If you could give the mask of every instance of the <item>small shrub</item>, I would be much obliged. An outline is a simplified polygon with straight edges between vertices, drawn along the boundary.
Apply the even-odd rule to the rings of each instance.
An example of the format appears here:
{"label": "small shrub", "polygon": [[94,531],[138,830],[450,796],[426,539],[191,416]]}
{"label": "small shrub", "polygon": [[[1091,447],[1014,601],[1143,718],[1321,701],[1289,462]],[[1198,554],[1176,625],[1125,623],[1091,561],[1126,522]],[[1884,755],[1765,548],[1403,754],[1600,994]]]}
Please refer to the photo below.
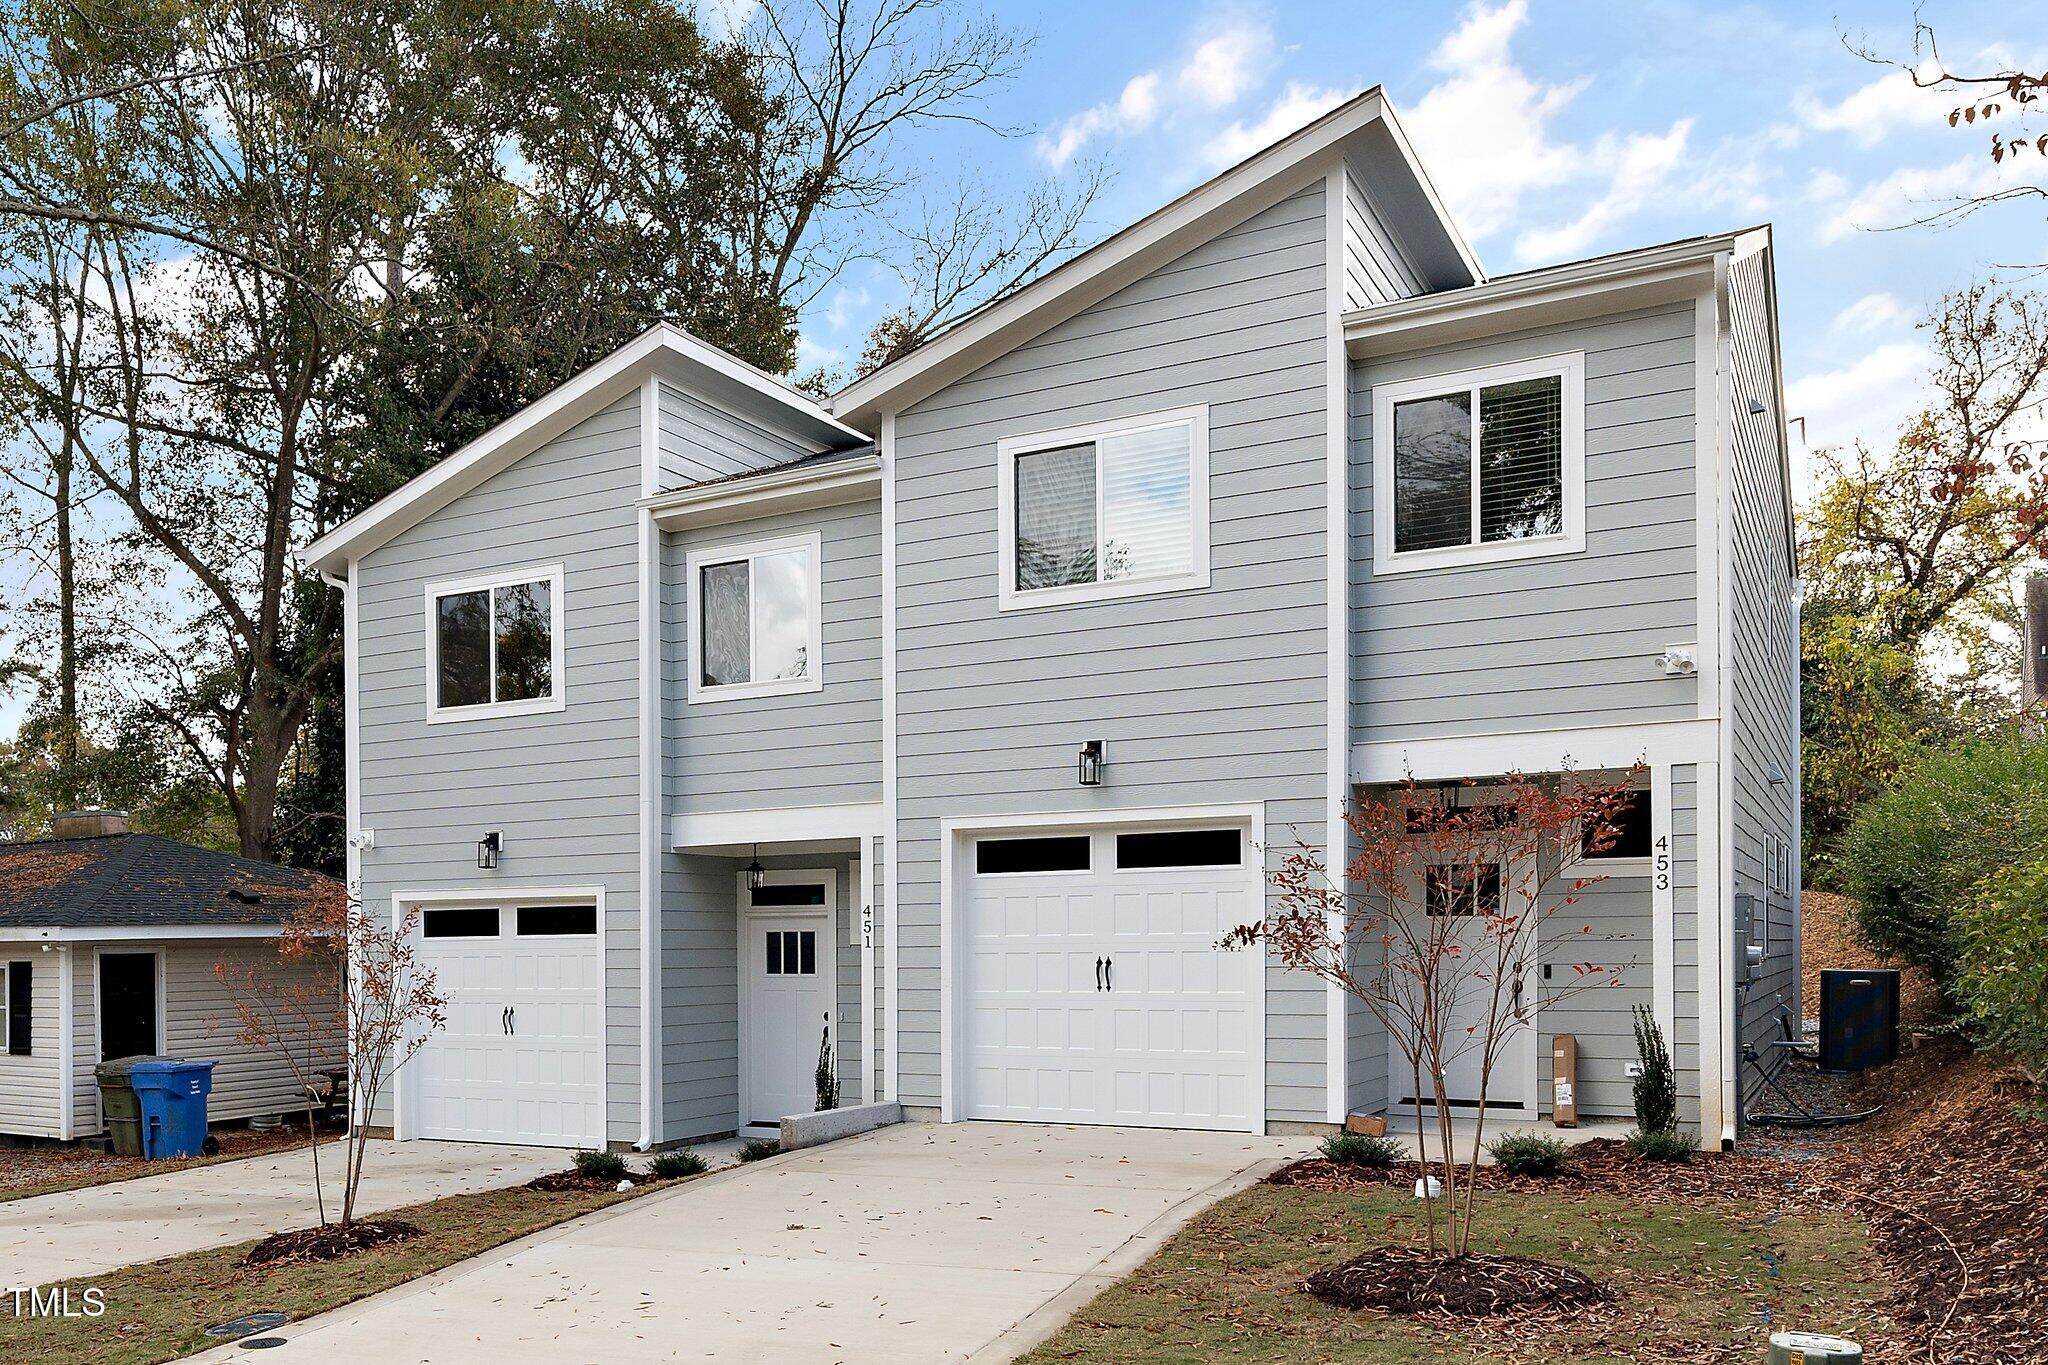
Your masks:
{"label": "small shrub", "polygon": [[1337,1164],[1374,1168],[1389,1168],[1405,1158],[1405,1152],[1399,1143],[1387,1137],[1341,1132],[1327,1137],[1321,1145],[1321,1154],[1325,1159]]}
{"label": "small shrub", "polygon": [[737,1158],[742,1163],[757,1161],[777,1154],[780,1150],[779,1141],[770,1139],[755,1139],[747,1142],[738,1149]]}
{"label": "small shrub", "polygon": [[1639,1005],[1634,1008],[1634,1029],[1640,1072],[1633,1082],[1633,1106],[1639,1130],[1646,1133],[1670,1133],[1677,1129],[1677,1087],[1674,1069],[1660,1029],[1651,1010]]}
{"label": "small shrub", "polygon": [[591,1178],[612,1181],[628,1178],[630,1173],[623,1157],[617,1153],[606,1151],[577,1151],[572,1156],[572,1165],[578,1174]]}
{"label": "small shrub", "polygon": [[2011,732],[1965,744],[1932,747],[1889,788],[1860,807],[1842,838],[1839,858],[1847,892],[1860,902],[1858,917],[1863,936],[1874,951],[1899,957],[1928,972],[1946,1002],[1956,1000],[1963,931],[1956,917],[1982,894],[1982,882],[2001,869],[2034,863],[2048,844],[2048,743]]}
{"label": "small shrub", "polygon": [[650,1159],[648,1168],[650,1177],[657,1180],[675,1179],[701,1174],[709,1168],[702,1156],[689,1149],[677,1149],[657,1153]]}
{"label": "small shrub", "polygon": [[2048,941],[2048,861],[2038,860],[1993,872],[1957,910],[1952,921],[1959,954],[1955,992],[1971,1034],[1982,1045],[2011,1055],[2037,1087],[2048,1080],[2048,955],[2041,950]]}
{"label": "small shrub", "polygon": [[839,1108],[840,1090],[833,1053],[830,1027],[828,1023],[822,1031],[821,1045],[814,1070],[815,1110],[819,1113]]}
{"label": "small shrub", "polygon": [[1543,1177],[1556,1176],[1563,1168],[1569,1152],[1563,1141],[1534,1134],[1504,1134],[1490,1143],[1487,1150],[1499,1167],[1510,1174]]}
{"label": "small shrub", "polygon": [[1663,1162],[1683,1162],[1692,1159],[1696,1146],[1694,1138],[1684,1130],[1646,1130],[1638,1129],[1628,1135],[1626,1142],[1629,1152],[1637,1157]]}

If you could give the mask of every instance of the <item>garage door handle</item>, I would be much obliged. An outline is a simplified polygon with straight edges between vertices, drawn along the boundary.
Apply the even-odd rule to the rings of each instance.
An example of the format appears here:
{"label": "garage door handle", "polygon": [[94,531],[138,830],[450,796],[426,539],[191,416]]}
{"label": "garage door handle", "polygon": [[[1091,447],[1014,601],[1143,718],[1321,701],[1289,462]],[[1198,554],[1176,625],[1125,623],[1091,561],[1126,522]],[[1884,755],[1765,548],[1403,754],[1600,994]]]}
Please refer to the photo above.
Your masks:
{"label": "garage door handle", "polygon": [[501,1033],[509,1035],[511,1031],[511,1024],[510,1022],[511,1010],[509,1006],[501,1010]]}
{"label": "garage door handle", "polygon": [[1105,989],[1113,992],[1113,957],[1104,958],[1104,973]]}
{"label": "garage door handle", "polygon": [[508,1033],[516,1035],[516,1007],[509,1007],[507,1012],[508,1016]]}
{"label": "garage door handle", "polygon": [[1095,972],[1098,993],[1104,989],[1104,978],[1103,973],[1104,959],[1099,956],[1095,961]]}

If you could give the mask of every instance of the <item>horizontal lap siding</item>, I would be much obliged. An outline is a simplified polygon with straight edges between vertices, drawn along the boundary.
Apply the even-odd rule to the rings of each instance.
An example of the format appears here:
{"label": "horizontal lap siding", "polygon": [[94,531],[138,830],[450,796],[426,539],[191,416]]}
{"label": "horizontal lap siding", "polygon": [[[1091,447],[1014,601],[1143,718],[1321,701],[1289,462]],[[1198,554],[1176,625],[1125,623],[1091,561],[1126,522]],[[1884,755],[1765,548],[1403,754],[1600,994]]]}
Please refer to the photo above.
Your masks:
{"label": "horizontal lap siding", "polygon": [[[293,1072],[293,1057],[313,1075],[343,1066],[338,995],[317,1028],[309,1030],[285,1012],[279,1016],[280,1045],[254,1045],[241,1040],[236,991],[227,982],[258,981],[262,995],[285,999],[306,998],[310,1010],[313,991],[321,988],[320,974],[308,964],[280,961],[274,944],[227,943],[171,946],[165,950],[163,1014],[167,1055],[216,1061],[208,1112],[211,1122],[303,1110],[305,1101]],[[261,1009],[261,996],[251,999]],[[225,982],[218,969],[229,973]]]}
{"label": "horizontal lap siding", "polygon": [[1547,1114],[1552,1096],[1552,1041],[1557,1034],[1572,1034],[1578,1047],[1578,1112],[1587,1117],[1629,1116],[1632,1112],[1632,1082],[1624,1070],[1636,1055],[1633,1033],[1633,1008],[1653,1005],[1653,918],[1649,873],[1639,864],[1604,874],[1589,862],[1569,874],[1604,878],[1581,891],[1577,903],[1557,906],[1539,926],[1538,960],[1552,975],[1541,983],[1545,1001],[1538,1014],[1538,1105]]}
{"label": "horizontal lap siding", "polygon": [[0,955],[0,977],[5,975],[9,961],[26,961],[31,965],[30,1000],[30,1055],[20,1056],[0,1051],[0,1134],[56,1138],[61,1132],[60,1027],[59,1009],[61,954],[35,949]]}
{"label": "horizontal lap siding", "polygon": [[[663,621],[667,708],[664,769],[670,814],[875,802],[880,800],[881,738],[881,520],[879,503],[815,509],[668,535],[664,547]],[[822,541],[822,690],[783,696],[689,702],[688,556],[692,551],[815,532]]]}
{"label": "horizontal lap siding", "polygon": [[[1265,800],[1265,842],[1283,849],[1299,833],[1319,843],[1325,810],[1325,245],[1320,184],[1218,237],[899,415],[894,455],[897,530],[898,806],[900,1097],[913,1106],[939,1102],[938,822],[946,817]],[[1205,591],[1009,613],[996,611],[996,446],[1001,437],[1199,404],[1210,407],[1211,586]],[[1267,1113],[1276,1120],[1324,1119],[1325,1000],[1319,982],[1270,970]],[[1075,786],[1074,750],[1091,737],[1107,741],[1107,782],[1096,790]]]}
{"label": "horizontal lap siding", "polygon": [[[357,567],[362,824],[377,836],[361,860],[365,904],[384,908],[395,890],[478,890],[504,886],[602,885],[606,890],[607,1130],[613,1141],[633,1140],[639,1129],[638,772],[638,576],[636,508],[642,481],[637,393],[588,418],[368,555]],[[563,564],[566,708],[560,712],[428,724],[431,696],[425,674],[423,589],[432,581],[557,562]],[[490,829],[501,830],[506,849],[495,871],[475,868],[475,842]],[[389,1123],[389,1096],[376,1121]]]}
{"label": "horizontal lap siding", "polygon": [[[1693,718],[1697,713],[1696,683],[1662,676],[1652,658],[1668,645],[1695,642],[1698,632],[1693,435],[1694,311],[1688,303],[1356,363],[1351,376],[1352,705],[1355,739],[1369,741]],[[1586,552],[1510,563],[1375,576],[1372,571],[1373,465],[1372,386],[1575,350],[1586,354]]]}
{"label": "horizontal lap siding", "polygon": [[1347,163],[1344,169],[1345,213],[1343,242],[1344,306],[1347,311],[1425,293],[1426,285],[1375,208],[1358,171]]}
{"label": "horizontal lap siding", "polygon": [[657,445],[659,487],[667,489],[715,480],[792,461],[814,453],[814,448],[738,415],[723,410],[676,385],[662,381],[658,386]]}
{"label": "horizontal lap siding", "polygon": [[[1797,791],[1790,779],[1796,768],[1798,724],[1794,700],[1798,653],[1792,618],[1793,567],[1788,550],[1788,500],[1779,441],[1777,391],[1763,256],[1753,255],[1736,261],[1730,271],[1732,363],[1731,574],[1733,632],[1730,731],[1734,890],[1752,895],[1765,924],[1766,963],[1740,990],[1740,1041],[1761,1046],[1779,1035],[1780,1019],[1788,1019],[1796,1037],[1801,1017],[1798,925],[1789,886],[1771,888],[1765,870],[1765,837],[1774,835],[1795,857],[1798,832]],[[1755,1098],[1762,1079],[1745,1070],[1746,1102]],[[1731,945],[1741,980],[1743,953]],[[1766,410],[1751,413],[1752,399]]]}
{"label": "horizontal lap siding", "polygon": [[1673,906],[1673,1035],[1666,1040],[1678,1080],[1681,1123],[1695,1126],[1700,1120],[1701,1077],[1700,1064],[1699,938],[1700,913],[1699,842],[1703,791],[1697,765],[1672,765]]}

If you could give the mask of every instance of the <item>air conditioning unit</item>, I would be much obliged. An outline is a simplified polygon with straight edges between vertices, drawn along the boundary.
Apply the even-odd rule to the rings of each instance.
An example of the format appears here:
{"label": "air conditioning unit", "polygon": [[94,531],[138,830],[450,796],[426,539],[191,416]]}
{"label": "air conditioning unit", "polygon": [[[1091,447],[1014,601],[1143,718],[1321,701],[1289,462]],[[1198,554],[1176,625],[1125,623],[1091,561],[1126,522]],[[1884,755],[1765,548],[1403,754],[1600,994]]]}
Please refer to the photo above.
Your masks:
{"label": "air conditioning unit", "polygon": [[1844,1072],[1860,1070],[1890,1061],[1898,1055],[1900,980],[1898,971],[1886,969],[1858,970],[1828,970],[1820,972],[1819,1031],[1819,1066],[1822,1071]]}

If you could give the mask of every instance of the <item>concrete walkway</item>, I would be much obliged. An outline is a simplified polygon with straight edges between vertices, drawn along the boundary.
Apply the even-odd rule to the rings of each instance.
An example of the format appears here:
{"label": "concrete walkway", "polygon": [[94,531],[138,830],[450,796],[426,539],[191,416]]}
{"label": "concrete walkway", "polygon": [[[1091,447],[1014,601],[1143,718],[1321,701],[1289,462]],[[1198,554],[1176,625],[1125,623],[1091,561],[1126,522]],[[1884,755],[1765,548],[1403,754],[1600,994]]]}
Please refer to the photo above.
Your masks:
{"label": "concrete walkway", "polygon": [[[0,1286],[41,1285],[317,1223],[309,1150],[296,1149],[0,1204]],[[444,1142],[372,1140],[365,1159],[360,1212],[374,1212],[448,1195],[512,1185],[568,1165],[568,1152],[550,1149]],[[321,1168],[330,1201],[338,1194],[342,1145],[332,1142],[321,1149]]]}
{"label": "concrete walkway", "polygon": [[593,1361],[887,1362],[892,1365],[1009,1359],[1050,1332],[1093,1294],[1135,1266],[1188,1217],[1283,1159],[1307,1153],[1311,1139],[976,1123],[900,1126],[731,1170],[548,1230],[426,1279],[266,1335],[288,1339],[276,1349],[220,1348],[195,1360],[360,1365],[366,1343],[374,1343],[379,1365],[484,1360],[500,1365]]}

